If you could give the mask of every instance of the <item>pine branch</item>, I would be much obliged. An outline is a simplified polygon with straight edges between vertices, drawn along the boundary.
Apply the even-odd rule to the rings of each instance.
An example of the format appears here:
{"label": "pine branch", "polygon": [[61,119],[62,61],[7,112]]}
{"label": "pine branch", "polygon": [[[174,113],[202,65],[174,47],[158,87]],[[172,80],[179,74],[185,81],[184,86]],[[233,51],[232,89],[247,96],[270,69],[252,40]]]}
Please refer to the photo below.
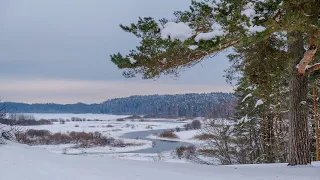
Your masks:
{"label": "pine branch", "polygon": [[[309,51],[306,51],[303,57],[299,63],[298,67],[298,71],[299,75],[304,75],[307,69],[308,69],[307,67],[309,63],[310,63],[317,51],[317,47],[316,45],[312,45],[308,50]],[[310,66],[309,70],[311,68]],[[312,69],[314,69],[313,67]]]}
{"label": "pine branch", "polygon": [[317,63],[311,66],[307,69],[309,72],[313,72],[319,70],[320,68],[320,63]]}

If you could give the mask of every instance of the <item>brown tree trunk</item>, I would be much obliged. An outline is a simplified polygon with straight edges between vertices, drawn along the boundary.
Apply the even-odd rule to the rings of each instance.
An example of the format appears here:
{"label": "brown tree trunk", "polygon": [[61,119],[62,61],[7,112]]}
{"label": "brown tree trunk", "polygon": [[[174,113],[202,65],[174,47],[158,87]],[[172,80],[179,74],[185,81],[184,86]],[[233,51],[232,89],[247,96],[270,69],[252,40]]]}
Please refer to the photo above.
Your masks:
{"label": "brown tree trunk", "polygon": [[289,165],[293,166],[296,165],[305,165],[311,163],[310,150],[310,146],[308,130],[308,108],[306,103],[307,99],[307,84],[308,86],[307,77],[305,74],[302,75],[298,73],[296,65],[302,58],[304,53],[304,49],[303,38],[302,33],[297,32],[289,33],[289,38],[293,39],[289,44],[288,51],[291,56],[292,60],[291,75],[289,86],[290,96],[290,104],[289,119],[290,117],[289,126]]}
{"label": "brown tree trunk", "polygon": [[309,138],[308,129],[308,109],[306,104],[307,94],[307,77],[301,76],[296,75],[296,76],[291,78],[290,87],[290,95],[291,93],[290,99],[291,103],[290,104],[290,112],[289,135],[289,165],[300,165],[307,164],[311,163],[310,152]]}
{"label": "brown tree trunk", "polygon": [[315,126],[315,130],[316,146],[316,160],[319,161],[320,161],[320,152],[318,151],[320,151],[319,147],[320,149],[319,134],[319,122],[317,110],[317,89],[315,86],[313,89],[313,98],[314,114]]}

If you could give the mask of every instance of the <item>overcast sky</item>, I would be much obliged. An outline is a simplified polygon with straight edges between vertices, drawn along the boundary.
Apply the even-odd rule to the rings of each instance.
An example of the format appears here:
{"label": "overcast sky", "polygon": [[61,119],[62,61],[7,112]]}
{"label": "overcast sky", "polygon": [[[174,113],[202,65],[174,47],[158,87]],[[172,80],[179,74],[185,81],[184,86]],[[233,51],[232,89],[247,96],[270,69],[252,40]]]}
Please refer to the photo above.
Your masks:
{"label": "overcast sky", "polygon": [[0,96],[5,101],[15,101],[31,103],[40,102],[70,103],[81,102],[89,103],[100,102],[110,98],[147,94],[168,94],[198,92],[213,92],[217,91],[228,92],[232,91],[232,87],[225,82],[223,70],[227,68],[229,64],[224,54],[203,62],[181,74],[179,78],[165,77],[156,80],[126,79],[122,76],[122,72],[110,60],[110,54],[120,52],[125,53],[137,45],[137,39],[133,36],[122,31],[119,27],[120,23],[127,24],[136,21],[139,16],[150,16],[158,18],[171,18],[173,10],[187,10],[190,0],[81,0],[0,0]]}

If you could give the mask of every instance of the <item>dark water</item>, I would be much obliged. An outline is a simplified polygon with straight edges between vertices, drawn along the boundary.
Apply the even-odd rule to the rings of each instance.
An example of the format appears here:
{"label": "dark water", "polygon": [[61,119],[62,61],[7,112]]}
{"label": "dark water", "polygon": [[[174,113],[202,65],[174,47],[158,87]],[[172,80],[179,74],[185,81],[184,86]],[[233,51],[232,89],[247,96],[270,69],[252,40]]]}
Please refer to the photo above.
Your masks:
{"label": "dark water", "polygon": [[121,138],[133,139],[137,139],[148,140],[155,142],[155,146],[150,148],[127,152],[130,153],[156,153],[161,152],[174,150],[178,147],[185,146],[189,146],[193,144],[183,142],[169,141],[163,140],[159,140],[147,138],[147,136],[157,133],[160,133],[166,130],[147,130],[149,131],[145,131],[133,132],[127,133],[121,136]]}

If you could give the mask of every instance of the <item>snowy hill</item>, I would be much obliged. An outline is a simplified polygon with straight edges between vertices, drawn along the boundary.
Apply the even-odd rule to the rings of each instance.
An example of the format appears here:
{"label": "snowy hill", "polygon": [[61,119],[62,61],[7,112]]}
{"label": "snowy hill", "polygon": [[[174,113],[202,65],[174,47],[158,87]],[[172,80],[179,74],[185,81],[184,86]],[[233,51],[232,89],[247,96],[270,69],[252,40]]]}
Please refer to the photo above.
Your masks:
{"label": "snowy hill", "polygon": [[211,166],[188,164],[181,164],[154,162],[149,162],[122,160],[118,160],[108,157],[71,156],[50,153],[42,149],[11,143],[0,146],[0,173],[1,179],[8,180],[67,180],[71,179],[84,180],[140,180],[162,180],[166,179],[183,180],[256,180],[319,180],[320,162],[314,163],[310,166],[296,167],[287,167],[286,164],[254,165],[222,166]]}

